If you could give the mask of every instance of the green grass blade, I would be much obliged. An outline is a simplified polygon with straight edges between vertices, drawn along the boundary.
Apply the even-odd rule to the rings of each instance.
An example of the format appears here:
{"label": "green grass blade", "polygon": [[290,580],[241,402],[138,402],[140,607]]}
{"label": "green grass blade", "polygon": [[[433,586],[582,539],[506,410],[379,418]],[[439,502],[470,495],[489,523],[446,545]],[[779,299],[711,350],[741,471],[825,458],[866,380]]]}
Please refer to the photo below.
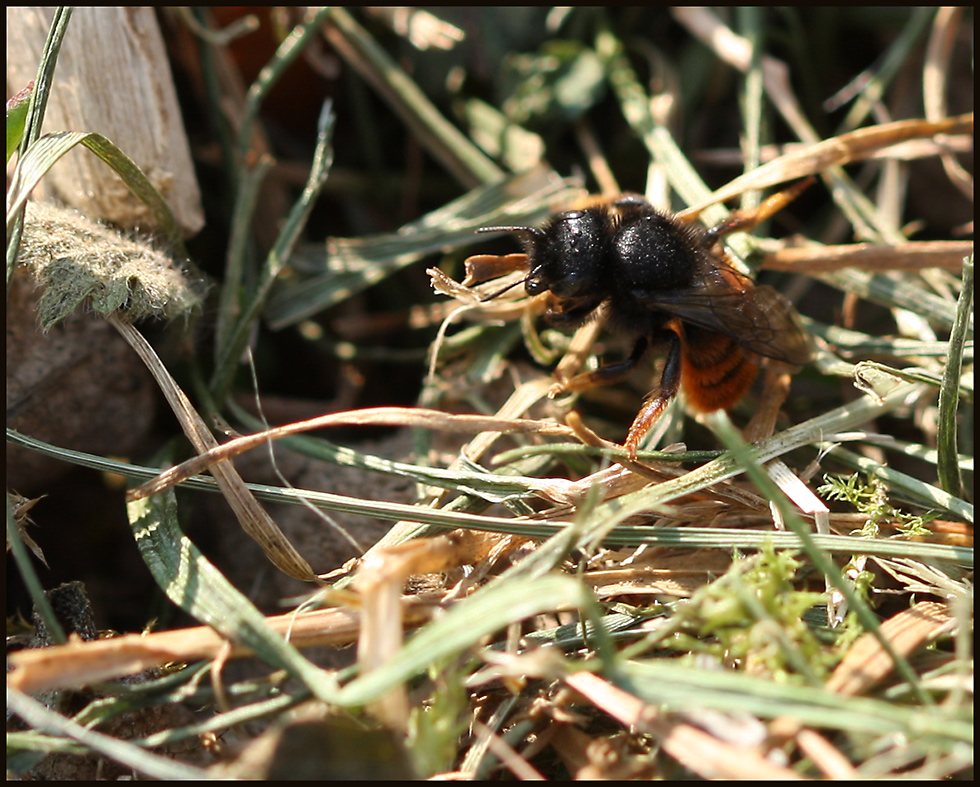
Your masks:
{"label": "green grass blade", "polygon": [[51,167],[76,146],[81,145],[88,149],[113,169],[136,196],[151,209],[159,230],[176,249],[184,256],[181,232],[166,202],[135,162],[103,135],[90,132],[60,132],[42,137],[26,151],[18,161],[12,180],[8,196],[7,229],[11,230],[11,219],[23,207],[31,193]]}
{"label": "green grass blade", "polygon": [[560,178],[545,167],[531,172],[511,177],[476,189],[392,233],[387,233],[355,239],[333,238],[328,240],[326,253],[317,252],[319,272],[279,285],[270,298],[264,314],[271,326],[279,329],[298,322],[344,300],[428,255],[470,245],[474,242],[477,228],[498,224],[530,225],[540,221],[562,203],[581,193],[574,180]]}
{"label": "green grass blade", "polygon": [[314,666],[268,625],[263,615],[203,555],[181,531],[177,519],[177,504],[173,489],[159,495],[126,504],[129,519],[140,553],[157,582],[171,601],[200,621],[209,625],[231,641],[245,645],[268,663],[287,670],[300,679],[320,698],[328,701],[336,695],[336,685],[328,674]]}
{"label": "green grass blade", "polygon": [[620,666],[622,678],[614,678],[622,687],[649,702],[680,713],[698,708],[730,712],[743,712],[770,719],[786,716],[808,726],[883,735],[889,732],[902,732],[913,738],[928,736],[942,742],[946,748],[973,741],[973,724],[957,714],[935,706],[929,707],[902,708],[893,703],[867,698],[845,696],[818,688],[779,683],[728,670],[710,670],[675,664],[665,659],[652,659],[641,662],[626,662]]}
{"label": "green grass blade", "polygon": [[947,492],[956,496],[963,496],[963,483],[959,468],[957,442],[957,411],[960,398],[960,382],[965,342],[973,312],[974,266],[972,257],[964,262],[961,290],[952,331],[949,340],[949,352],[943,375],[943,383],[940,389],[937,446],[938,455],[937,468],[940,486]]}
{"label": "green grass blade", "polygon": [[480,639],[504,628],[511,623],[553,610],[583,608],[589,601],[581,584],[567,576],[553,574],[508,586],[493,586],[494,593],[486,589],[476,593],[454,606],[446,615],[416,632],[389,663],[352,681],[341,690],[337,703],[350,707],[361,706],[379,699],[384,693],[445,659],[452,658],[477,644]]}
{"label": "green grass blade", "polygon": [[[278,487],[260,484],[248,484],[247,488],[260,499],[275,503],[302,505],[304,500],[319,508],[390,520],[409,520],[441,528],[468,528],[493,532],[520,534],[545,540],[573,524],[560,520],[537,521],[488,516],[445,508],[438,509],[391,502],[367,500],[320,491]],[[769,541],[778,549],[799,549],[802,543],[794,533],[717,528],[663,528],[649,525],[619,524],[606,532],[603,543],[609,546],[635,546],[649,544],[683,548],[754,549]],[[971,548],[884,539],[816,534],[812,536],[823,550],[841,554],[864,554],[885,557],[905,557],[973,566],[975,551]],[[117,473],[133,479],[147,480],[158,475],[160,469],[134,465],[50,445],[7,429],[8,442],[66,461],[103,472]],[[212,492],[220,492],[213,477],[194,476],[181,485],[186,488]]]}
{"label": "green grass blade", "polygon": [[161,780],[205,780],[210,777],[206,770],[176,762],[168,757],[149,752],[126,741],[84,727],[47,708],[34,698],[8,687],[7,692],[7,708],[28,723],[31,728],[77,741],[89,749],[134,769],[147,776]]}

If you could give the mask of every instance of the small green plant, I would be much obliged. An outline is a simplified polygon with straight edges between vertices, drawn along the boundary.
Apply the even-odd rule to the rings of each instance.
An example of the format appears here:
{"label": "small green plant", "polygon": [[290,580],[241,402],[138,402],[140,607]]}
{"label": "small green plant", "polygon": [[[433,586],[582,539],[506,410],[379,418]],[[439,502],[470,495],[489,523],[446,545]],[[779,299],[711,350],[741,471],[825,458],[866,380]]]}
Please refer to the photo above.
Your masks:
{"label": "small green plant", "polygon": [[799,589],[799,574],[804,564],[794,553],[777,550],[766,544],[757,555],[736,560],[725,575],[696,592],[682,613],[688,620],[688,630],[696,636],[681,633],[677,640],[694,653],[707,652],[724,662],[757,675],[765,675],[782,681],[794,674],[811,683],[817,683],[836,660],[832,653],[826,651],[805,620],[808,610],[825,601],[825,593]]}
{"label": "small green plant", "polygon": [[894,523],[901,534],[907,537],[919,536],[928,534],[927,524],[938,517],[933,513],[913,514],[894,507],[889,501],[887,487],[881,480],[872,475],[866,476],[866,481],[862,482],[859,473],[847,477],[828,475],[823,476],[825,483],[818,489],[819,493],[828,499],[845,501],[854,507],[857,512],[867,516],[865,524],[855,534],[872,537],[879,535],[880,522],[887,521]]}

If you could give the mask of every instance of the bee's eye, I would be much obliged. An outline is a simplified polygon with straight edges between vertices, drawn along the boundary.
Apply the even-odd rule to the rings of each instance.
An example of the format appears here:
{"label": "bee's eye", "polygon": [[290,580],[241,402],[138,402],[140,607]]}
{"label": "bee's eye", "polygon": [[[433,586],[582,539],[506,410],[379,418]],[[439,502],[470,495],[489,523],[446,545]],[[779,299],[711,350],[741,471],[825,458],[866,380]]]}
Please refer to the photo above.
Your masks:
{"label": "bee's eye", "polygon": [[552,282],[550,288],[555,295],[561,298],[568,298],[580,295],[589,283],[589,281],[583,273],[579,271],[567,271],[561,278]]}

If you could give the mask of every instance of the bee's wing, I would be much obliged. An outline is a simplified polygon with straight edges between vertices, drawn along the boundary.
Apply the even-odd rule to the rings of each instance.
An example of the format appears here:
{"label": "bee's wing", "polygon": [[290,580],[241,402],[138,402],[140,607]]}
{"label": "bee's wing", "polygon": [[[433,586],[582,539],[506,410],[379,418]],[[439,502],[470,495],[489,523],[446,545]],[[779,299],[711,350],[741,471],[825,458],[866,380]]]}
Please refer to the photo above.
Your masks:
{"label": "bee's wing", "polygon": [[810,342],[794,308],[780,292],[766,285],[754,286],[746,279],[738,284],[747,285],[743,290],[732,286],[726,281],[729,271],[725,271],[725,277],[708,277],[701,286],[685,289],[647,293],[643,300],[650,306],[678,317],[683,321],[730,336],[742,346],[759,355],[799,365],[806,364],[811,358]]}

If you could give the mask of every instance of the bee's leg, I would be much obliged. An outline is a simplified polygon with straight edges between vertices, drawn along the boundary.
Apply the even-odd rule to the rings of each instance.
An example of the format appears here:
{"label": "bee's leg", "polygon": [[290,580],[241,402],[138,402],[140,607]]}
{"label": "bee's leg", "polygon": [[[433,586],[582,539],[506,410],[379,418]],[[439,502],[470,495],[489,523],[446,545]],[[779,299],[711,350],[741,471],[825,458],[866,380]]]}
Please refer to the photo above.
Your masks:
{"label": "bee's leg", "polygon": [[672,399],[677,395],[681,383],[682,351],[681,340],[678,333],[669,330],[664,332],[663,337],[667,347],[667,354],[660,385],[645,402],[630,428],[624,445],[631,460],[636,460],[636,451],[639,443],[659,418]]}
{"label": "bee's leg", "polygon": [[560,386],[563,391],[579,391],[602,385],[612,384],[625,378],[641,359],[647,350],[648,342],[647,337],[641,337],[636,343],[629,356],[622,361],[602,366],[594,371],[578,374],[566,380],[561,381]]}
{"label": "bee's leg", "polygon": [[725,220],[708,230],[704,237],[704,244],[706,248],[711,248],[722,238],[736,231],[749,231],[785,207],[815,181],[812,176],[795,183],[788,188],[769,197],[754,209],[746,211],[737,210],[732,212]]}

